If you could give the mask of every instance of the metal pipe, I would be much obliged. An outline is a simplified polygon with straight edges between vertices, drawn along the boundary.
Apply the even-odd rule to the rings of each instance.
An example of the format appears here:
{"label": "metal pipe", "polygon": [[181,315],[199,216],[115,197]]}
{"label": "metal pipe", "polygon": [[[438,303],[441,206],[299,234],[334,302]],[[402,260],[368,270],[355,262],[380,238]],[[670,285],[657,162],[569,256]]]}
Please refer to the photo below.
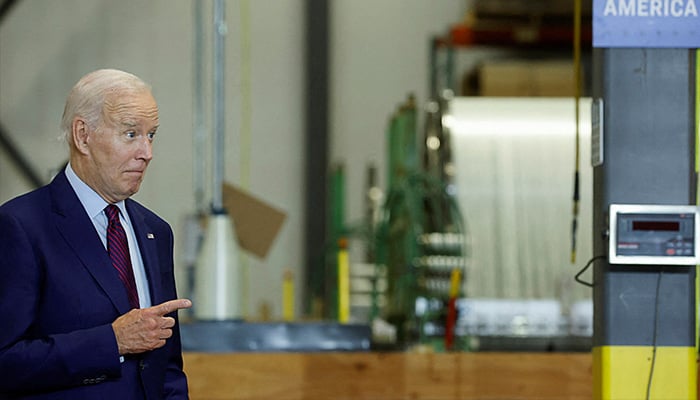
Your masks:
{"label": "metal pipe", "polygon": [[4,2],[0,3],[0,22],[2,22],[4,18],[5,18],[12,8],[14,6],[20,1],[17,0],[5,0]]}
{"label": "metal pipe", "polygon": [[305,116],[306,129],[305,152],[305,275],[309,278],[305,298],[306,308],[311,310],[315,298],[321,298],[325,295],[326,270],[319,263],[319,243],[327,243],[326,223],[327,217],[327,183],[329,131],[329,56],[330,8],[330,0],[305,0],[306,31],[305,82],[306,93]]}
{"label": "metal pipe", "polygon": [[195,207],[198,214],[204,213],[205,209],[205,174],[206,154],[205,150],[206,134],[204,118],[204,43],[203,4],[203,0],[195,0],[193,4],[194,24],[194,43],[193,56],[194,60],[193,69],[194,78],[193,115],[194,124],[193,147],[193,176]]}
{"label": "metal pipe", "polygon": [[29,161],[14,144],[11,140],[9,134],[0,123],[0,148],[4,148],[11,159],[29,182],[35,187],[39,187],[46,184]]}
{"label": "metal pipe", "polygon": [[213,167],[212,210],[216,213],[224,212],[222,191],[224,166],[225,113],[224,115],[225,103],[225,79],[224,75],[225,57],[224,49],[225,37],[227,29],[225,21],[225,5],[224,0],[215,0],[214,5],[214,55],[213,53],[214,63],[213,67],[214,73],[214,83],[213,87],[214,97],[214,114]]}

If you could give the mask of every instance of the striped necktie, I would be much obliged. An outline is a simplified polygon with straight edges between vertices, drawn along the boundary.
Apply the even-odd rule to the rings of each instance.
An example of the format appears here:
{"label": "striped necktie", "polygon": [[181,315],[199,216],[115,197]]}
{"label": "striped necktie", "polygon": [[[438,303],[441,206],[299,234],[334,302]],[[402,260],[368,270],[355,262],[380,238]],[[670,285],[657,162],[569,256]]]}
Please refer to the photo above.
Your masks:
{"label": "striped necktie", "polygon": [[119,216],[119,210],[117,206],[110,204],[104,210],[108,218],[107,239],[107,250],[113,266],[117,271],[120,278],[126,289],[129,301],[132,308],[139,308],[139,301],[130,256],[127,238],[125,231],[121,224]]}

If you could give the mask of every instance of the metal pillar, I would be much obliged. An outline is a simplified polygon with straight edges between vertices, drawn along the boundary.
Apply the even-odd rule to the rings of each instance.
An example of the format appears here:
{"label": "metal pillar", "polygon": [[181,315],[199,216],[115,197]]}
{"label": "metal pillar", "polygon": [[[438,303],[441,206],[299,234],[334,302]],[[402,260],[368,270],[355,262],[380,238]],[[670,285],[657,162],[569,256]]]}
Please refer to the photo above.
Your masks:
{"label": "metal pillar", "polygon": [[242,297],[243,289],[243,281],[236,238],[232,221],[223,204],[223,194],[225,150],[225,77],[224,73],[225,59],[225,38],[227,31],[224,0],[216,0],[213,5],[214,42],[213,46],[214,60],[214,123],[213,158],[212,209],[197,264],[194,295],[194,314],[197,319],[219,321],[243,319],[244,314]]}
{"label": "metal pillar", "polygon": [[314,311],[314,303],[326,295],[325,284],[328,275],[323,267],[323,244],[327,243],[329,232],[326,233],[328,200],[327,196],[328,186],[327,180],[329,144],[329,63],[330,11],[331,4],[329,0],[305,0],[305,42],[306,46],[305,63],[305,121],[306,125],[305,146],[305,201],[304,241],[306,286],[305,301],[307,309]]}
{"label": "metal pillar", "polygon": [[204,34],[205,24],[203,8],[204,8],[203,0],[195,0],[193,4],[193,23],[194,27],[193,64],[193,124],[194,131],[192,144],[193,150],[193,183],[194,189],[195,207],[197,215],[204,215],[207,209],[206,204],[206,189],[205,189],[207,153],[205,147],[207,137],[205,119],[205,96],[204,92],[205,72],[204,57],[205,51]]}
{"label": "metal pillar", "polygon": [[[603,163],[594,168],[594,255],[607,255],[608,208],[611,203],[682,205],[695,204],[694,70],[695,61],[694,53],[686,49],[617,49],[594,49],[594,98],[604,101]],[[603,259],[594,265],[594,330],[593,345],[594,367],[594,393],[596,399],[696,399],[696,319],[695,266],[666,266],[612,265]]]}

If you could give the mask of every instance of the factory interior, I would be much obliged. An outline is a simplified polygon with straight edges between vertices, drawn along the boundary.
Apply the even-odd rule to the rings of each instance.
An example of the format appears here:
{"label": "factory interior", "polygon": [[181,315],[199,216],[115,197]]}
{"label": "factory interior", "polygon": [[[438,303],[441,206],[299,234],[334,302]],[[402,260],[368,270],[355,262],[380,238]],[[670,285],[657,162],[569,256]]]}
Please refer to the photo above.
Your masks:
{"label": "factory interior", "polygon": [[175,274],[179,297],[192,299],[193,307],[179,312],[185,371],[192,400],[315,399],[507,399],[697,399],[697,266],[700,262],[700,214],[698,210],[698,129],[700,114],[699,18],[695,0],[47,0],[1,0],[0,5],[0,204],[48,183],[67,163],[68,147],[58,140],[65,96],[81,75],[102,67],[132,72],[151,84],[161,116],[152,164],[136,199],[170,223],[175,235]]}

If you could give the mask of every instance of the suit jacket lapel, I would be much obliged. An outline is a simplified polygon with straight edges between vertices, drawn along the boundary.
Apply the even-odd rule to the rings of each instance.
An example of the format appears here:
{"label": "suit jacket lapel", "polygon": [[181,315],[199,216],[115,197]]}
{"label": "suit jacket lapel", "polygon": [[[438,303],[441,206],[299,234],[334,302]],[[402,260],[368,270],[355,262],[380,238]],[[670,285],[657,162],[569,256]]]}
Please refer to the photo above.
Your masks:
{"label": "suit jacket lapel", "polygon": [[158,304],[163,301],[160,297],[162,293],[160,283],[160,268],[157,247],[157,240],[163,240],[164,238],[156,237],[152,228],[145,217],[134,204],[131,199],[126,199],[126,207],[133,226],[149,284],[152,305]]}
{"label": "suit jacket lapel", "polygon": [[111,301],[120,314],[128,312],[130,308],[127,296],[123,285],[111,263],[110,259],[90,219],[72,188],[68,182],[64,172],[60,172],[50,185],[52,200],[52,207],[54,222],[58,230],[89,272]]}

